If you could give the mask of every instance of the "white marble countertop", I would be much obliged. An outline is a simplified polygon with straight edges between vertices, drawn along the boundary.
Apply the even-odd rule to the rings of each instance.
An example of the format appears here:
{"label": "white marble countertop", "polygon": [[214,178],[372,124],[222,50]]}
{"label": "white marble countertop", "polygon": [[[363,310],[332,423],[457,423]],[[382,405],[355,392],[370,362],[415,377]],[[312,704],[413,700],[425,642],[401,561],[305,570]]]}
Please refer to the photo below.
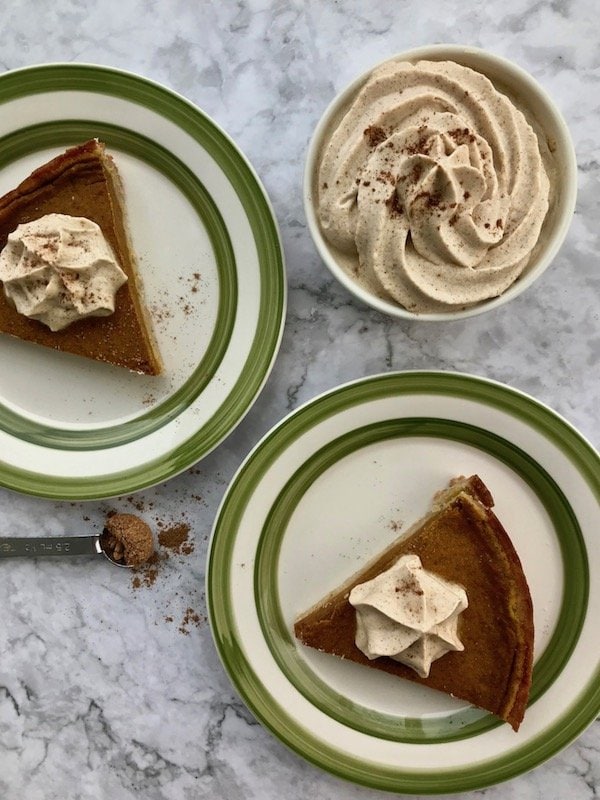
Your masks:
{"label": "white marble countertop", "polygon": [[[203,586],[207,536],[224,489],[246,452],[268,428],[298,404],[341,382],[379,371],[427,368],[462,371],[487,376],[524,390],[563,414],[597,447],[600,443],[597,376],[600,357],[599,275],[600,119],[598,96],[600,81],[597,10],[594,0],[507,0],[397,3],[317,0],[214,2],[119,0],[57,0],[42,13],[36,0],[16,0],[3,11],[2,70],[48,61],[83,61],[125,68],[166,84],[198,104],[232,136],[251,161],[272,197],[288,261],[289,309],[280,355],[263,393],[237,430],[203,462],[167,483],[134,496],[86,504],[45,501],[0,490],[3,534],[64,533],[99,528],[109,508],[140,513],[154,524],[189,523],[196,547],[191,555],[171,557],[153,586],[133,589],[130,576],[107,565],[14,562],[2,568],[0,650],[0,795],[3,800],[226,798],[366,798],[380,795],[324,774],[290,752],[257,723],[238,698],[220,664],[205,617]],[[333,94],[370,65],[403,49],[433,42],[457,42],[483,47],[513,60],[531,72],[553,96],[571,128],[579,162],[579,196],[576,214],[565,244],[551,269],[520,298],[486,316],[435,325],[394,321],[359,304],[331,278],[318,257],[306,228],[300,193],[303,159],[312,129]],[[503,785],[464,796],[491,800],[589,798],[600,796],[600,722],[596,722],[579,740],[542,767]],[[188,607],[198,618],[184,620]]]}

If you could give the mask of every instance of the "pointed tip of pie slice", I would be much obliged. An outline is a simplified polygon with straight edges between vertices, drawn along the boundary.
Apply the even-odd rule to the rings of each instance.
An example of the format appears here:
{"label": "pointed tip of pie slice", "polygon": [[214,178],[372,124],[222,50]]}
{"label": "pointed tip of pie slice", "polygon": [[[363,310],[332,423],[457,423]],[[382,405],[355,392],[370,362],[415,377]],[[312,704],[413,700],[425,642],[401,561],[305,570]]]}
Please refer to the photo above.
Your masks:
{"label": "pointed tip of pie slice", "polygon": [[149,375],[159,375],[163,370],[143,296],[143,289],[129,236],[122,182],[113,159],[106,152],[105,145],[97,139],[91,139],[70,148],[36,169],[15,188],[0,198],[0,250],[5,246],[9,234],[21,223],[30,222],[53,212],[88,218],[98,224],[129,280],[117,292],[115,313],[109,316],[82,319],[60,331],[52,332],[42,323],[19,314],[0,290],[0,331],[20,339]]}
{"label": "pointed tip of pie slice", "polygon": [[[297,619],[294,626],[295,635],[304,645],[422,684],[462,699],[496,715],[518,730],[526,709],[531,683],[534,633],[532,600],[519,558],[508,535],[492,510],[494,503],[491,493],[479,476],[457,478],[435,496],[431,511],[362,568]],[[354,610],[347,600],[352,588],[386,570],[402,556],[410,553],[418,554],[425,569],[465,588],[470,605],[460,616],[459,635],[465,650],[448,653],[433,663],[428,678],[421,678],[410,668],[389,658],[367,659],[354,643],[356,623]]]}

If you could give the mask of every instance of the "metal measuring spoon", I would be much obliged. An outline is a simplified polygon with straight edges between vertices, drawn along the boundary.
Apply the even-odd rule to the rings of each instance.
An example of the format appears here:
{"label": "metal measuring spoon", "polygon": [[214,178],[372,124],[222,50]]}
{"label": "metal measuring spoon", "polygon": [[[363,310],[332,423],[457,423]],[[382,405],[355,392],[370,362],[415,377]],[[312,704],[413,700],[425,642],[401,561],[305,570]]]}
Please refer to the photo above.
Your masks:
{"label": "metal measuring spoon", "polygon": [[30,538],[0,537],[0,558],[19,557],[66,556],[103,556],[116,566],[131,568],[138,568],[153,555],[154,549],[152,532],[148,525],[142,520],[134,515],[123,513],[110,515],[101,534],[61,537],[34,537]]}
{"label": "metal measuring spoon", "polygon": [[103,556],[116,566],[130,568],[128,564],[116,560],[102,547],[101,534],[90,535],[59,537],[33,537],[29,538],[9,537],[0,537],[0,558],[21,557],[37,558],[47,556]]}

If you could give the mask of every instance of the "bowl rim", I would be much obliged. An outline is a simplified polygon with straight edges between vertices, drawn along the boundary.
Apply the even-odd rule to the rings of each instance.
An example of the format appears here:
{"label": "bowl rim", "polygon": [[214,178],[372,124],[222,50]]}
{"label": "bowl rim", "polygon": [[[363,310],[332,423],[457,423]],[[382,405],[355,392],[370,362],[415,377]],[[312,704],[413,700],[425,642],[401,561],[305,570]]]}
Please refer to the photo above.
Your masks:
{"label": "bowl rim", "polygon": [[[335,278],[360,301],[390,316],[417,321],[451,321],[479,315],[500,307],[521,294],[538,279],[553,261],[564,241],[574,214],[577,195],[577,161],[571,134],[562,114],[549,94],[530,73],[512,61],[482,48],[442,43],[420,46],[391,55],[377,62],[361,73],[334,96],[323,112],[308,144],[303,177],[303,203],[308,228],[319,255]],[[499,296],[467,309],[437,313],[415,313],[375,295],[361,287],[340,265],[332,254],[321,232],[313,199],[313,176],[323,135],[331,119],[348,101],[366,81],[374,70],[391,61],[452,60],[461,63],[461,55],[486,61],[505,73],[515,84],[524,86],[528,93],[535,95],[552,122],[557,141],[557,149],[561,150],[564,157],[564,175],[560,176],[562,195],[548,244],[538,262]]]}

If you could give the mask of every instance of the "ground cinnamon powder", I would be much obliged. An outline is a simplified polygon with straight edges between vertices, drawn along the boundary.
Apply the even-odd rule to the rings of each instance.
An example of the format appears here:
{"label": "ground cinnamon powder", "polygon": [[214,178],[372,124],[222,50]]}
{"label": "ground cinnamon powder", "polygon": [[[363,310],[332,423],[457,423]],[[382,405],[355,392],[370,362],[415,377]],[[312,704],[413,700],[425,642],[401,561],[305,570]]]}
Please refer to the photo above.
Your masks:
{"label": "ground cinnamon powder", "polygon": [[148,561],[154,553],[154,544],[152,532],[146,522],[133,514],[112,514],[106,521],[103,532],[100,537],[101,546],[108,556],[113,560],[131,567],[139,567]]}
{"label": "ground cinnamon powder", "polygon": [[189,626],[193,625],[198,628],[203,620],[198,613],[192,608],[188,607],[185,612],[180,626],[178,627],[179,632],[185,635],[189,635]]}
{"label": "ground cinnamon powder", "polygon": [[[160,576],[160,571],[169,559],[178,556],[187,556],[194,552],[194,543],[190,536],[191,529],[189,524],[184,521],[175,522],[168,525],[160,519],[154,519],[158,530],[158,541],[157,548],[147,560],[139,565],[134,572],[131,585],[134,590],[152,587]],[[189,605],[185,610],[177,629],[181,634],[189,635],[191,627],[199,627],[207,620]],[[176,592],[167,598],[164,621],[168,623],[174,623],[173,612],[167,611],[173,602],[178,604],[177,598],[180,594]],[[137,510],[144,510],[145,506],[142,501],[133,498],[128,498]]]}
{"label": "ground cinnamon powder", "polygon": [[159,566],[161,559],[158,553],[154,552],[150,558],[146,562],[141,570],[136,572],[132,579],[132,586],[136,589],[143,586],[148,587],[154,585],[158,576]]}
{"label": "ground cinnamon powder", "polygon": [[183,554],[187,555],[193,552],[194,546],[188,539],[190,530],[190,526],[186,523],[178,523],[164,529],[159,532],[158,539],[161,546],[178,554]]}

